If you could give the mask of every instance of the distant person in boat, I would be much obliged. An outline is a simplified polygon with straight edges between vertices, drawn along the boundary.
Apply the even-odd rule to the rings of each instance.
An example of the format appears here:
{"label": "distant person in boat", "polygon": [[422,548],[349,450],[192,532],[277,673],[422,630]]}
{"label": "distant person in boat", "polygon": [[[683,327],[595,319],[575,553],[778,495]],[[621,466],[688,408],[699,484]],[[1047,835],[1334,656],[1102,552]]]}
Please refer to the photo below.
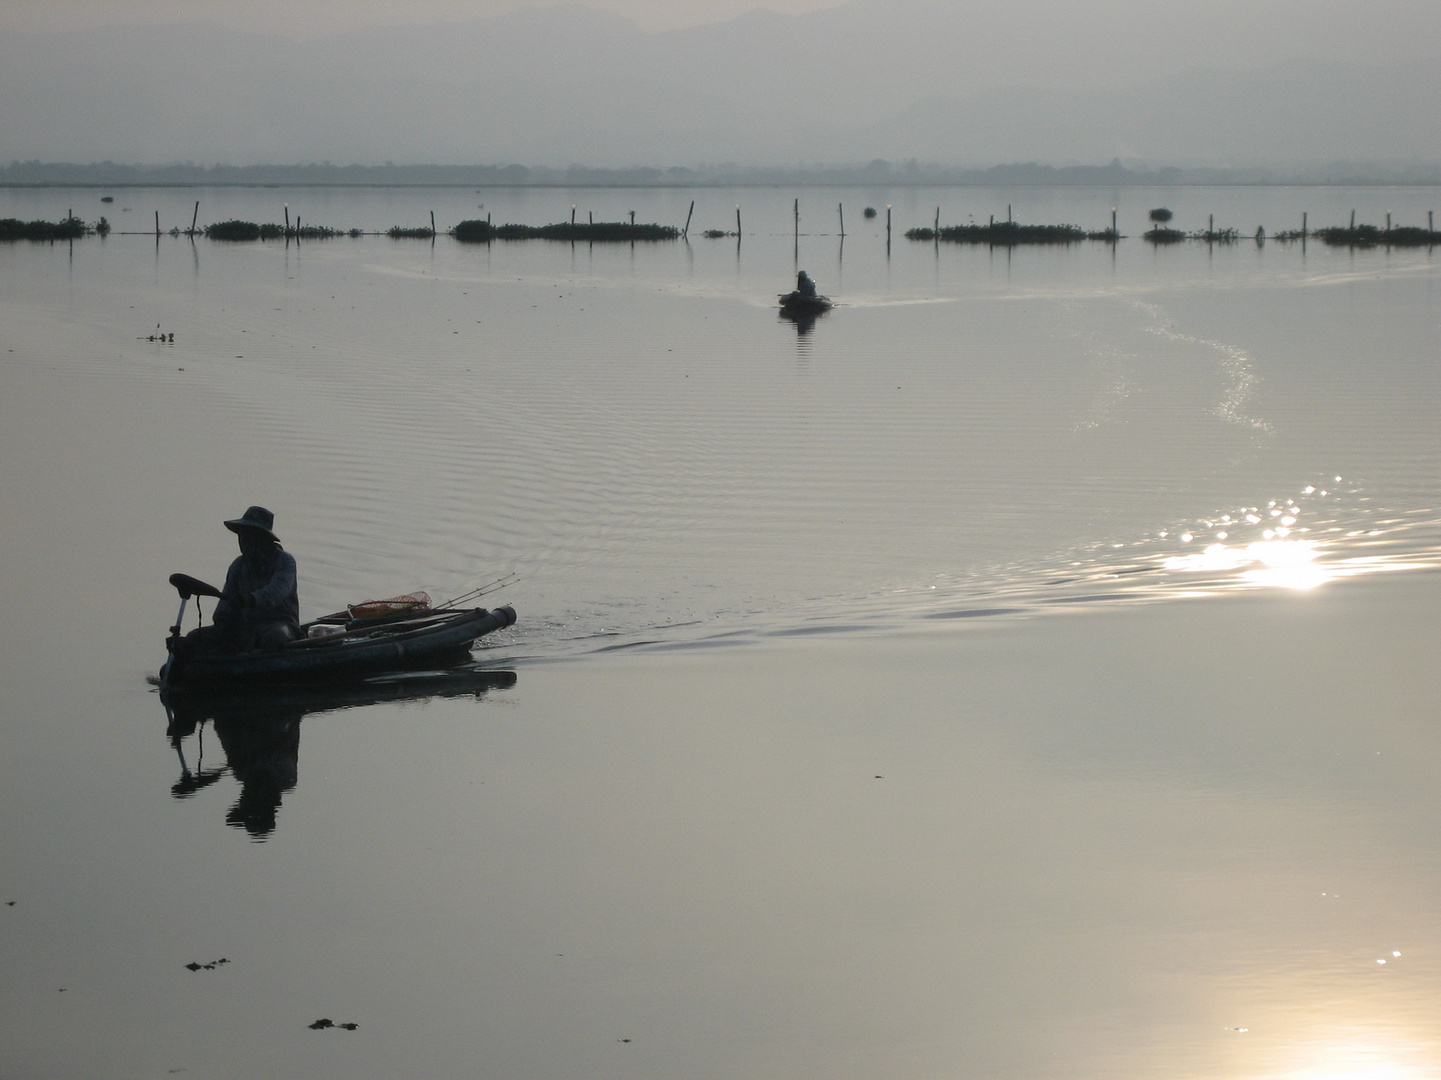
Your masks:
{"label": "distant person in boat", "polygon": [[208,654],[274,649],[300,636],[296,562],[293,556],[284,551],[272,530],[274,519],[272,512],[260,506],[250,506],[241,518],[224,521],[225,526],[237,535],[241,555],[231,563],[210,626],[199,628],[186,636],[191,648]]}
{"label": "distant person in boat", "polygon": [[797,281],[796,292],[802,297],[809,298],[813,298],[817,296],[817,289],[816,284],[806,271],[800,270],[797,276]]}

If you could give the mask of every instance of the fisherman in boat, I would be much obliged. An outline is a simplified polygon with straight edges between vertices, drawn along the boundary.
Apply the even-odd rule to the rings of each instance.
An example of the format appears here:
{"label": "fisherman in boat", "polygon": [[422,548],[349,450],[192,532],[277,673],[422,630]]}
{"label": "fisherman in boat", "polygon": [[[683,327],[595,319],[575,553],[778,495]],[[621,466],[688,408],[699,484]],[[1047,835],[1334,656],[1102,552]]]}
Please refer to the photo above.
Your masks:
{"label": "fisherman in boat", "polygon": [[816,284],[806,271],[800,270],[797,276],[797,281],[796,292],[800,297],[809,299],[817,297],[817,289]]}
{"label": "fisherman in boat", "polygon": [[300,636],[296,562],[293,556],[284,551],[272,530],[274,519],[272,512],[260,506],[250,506],[242,517],[223,522],[237,537],[241,554],[230,565],[211,626],[199,628],[186,636],[187,652],[211,655],[275,649]]}

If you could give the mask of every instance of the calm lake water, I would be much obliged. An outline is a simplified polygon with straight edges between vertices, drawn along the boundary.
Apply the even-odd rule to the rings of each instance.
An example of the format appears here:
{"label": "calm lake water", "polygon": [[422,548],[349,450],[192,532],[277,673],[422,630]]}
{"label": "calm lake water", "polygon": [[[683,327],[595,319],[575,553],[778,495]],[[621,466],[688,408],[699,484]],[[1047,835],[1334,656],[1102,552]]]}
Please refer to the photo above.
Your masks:
{"label": "calm lake water", "polygon": [[[0,245],[0,602],[0,814],[0,1073],[7,1077],[580,1077],[1419,1078],[1441,1073],[1441,874],[1437,636],[1441,581],[1441,277],[1435,252],[1268,242],[1153,248],[1139,239],[1150,207],[1170,206],[1179,228],[1289,229],[1361,222],[1424,225],[1437,189],[116,190],[0,190],[0,217],[105,216],[125,233],[236,217],[375,230],[483,217],[535,225],[576,216],[692,224],[689,242],[613,245],[345,239],[285,246],[118,234],[68,245]],[[236,705],[172,722],[150,684],[176,604],[168,573],[220,579],[235,547],[221,520],[265,504],[300,567],[302,616],[417,588],[443,599],[504,576],[518,624],[483,641],[468,679]],[[1115,206],[1124,242],[1007,250],[908,242],[939,208],[943,224],[998,217],[1105,228]],[[808,327],[779,318],[774,304],[804,267],[840,305]]]}

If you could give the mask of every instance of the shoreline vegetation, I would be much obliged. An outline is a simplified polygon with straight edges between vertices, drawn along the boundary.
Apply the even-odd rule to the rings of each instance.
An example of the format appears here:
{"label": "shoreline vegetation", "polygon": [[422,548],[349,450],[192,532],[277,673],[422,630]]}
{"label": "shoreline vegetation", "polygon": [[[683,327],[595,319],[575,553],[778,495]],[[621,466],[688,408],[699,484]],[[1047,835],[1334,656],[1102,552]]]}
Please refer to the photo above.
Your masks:
{"label": "shoreline vegetation", "polygon": [[328,162],[280,165],[125,164],[108,161],[85,164],[32,160],[0,166],[0,187],[169,187],[244,186],[631,187],[847,186],[1331,186],[1441,185],[1441,163],[1392,164],[1342,161],[1293,167],[1129,167],[1116,159],[1105,165],[1050,166],[1032,162],[970,168],[931,163],[877,159],[861,164],[778,166],[711,165],[692,167],[597,168],[575,165],[564,168],[517,165],[447,165],[435,164],[335,165]]}
{"label": "shoreline vegetation", "polygon": [[[493,225],[489,219],[464,220],[443,234],[434,227],[392,227],[384,231],[333,228],[289,221],[284,224],[229,220],[200,227],[161,229],[157,213],[155,230],[121,232],[117,235],[202,238],[223,242],[307,241],[384,236],[394,240],[416,239],[433,241],[442,234],[462,243],[533,240],[597,243],[656,242],[686,239],[688,229],[653,223],[575,221],[536,226],[517,224]],[[1071,224],[1024,224],[1011,220],[940,227],[938,211],[935,226],[911,228],[904,235],[909,241],[1014,247],[1024,245],[1066,245],[1081,242],[1117,243],[1126,238],[1115,226],[1093,232]],[[1427,227],[1395,225],[1388,219],[1385,227],[1354,223],[1354,213],[1350,225],[1275,232],[1268,239],[1283,243],[1317,241],[1331,247],[1371,248],[1382,247],[1419,248],[1441,246],[1441,232],[1434,229],[1434,215],[1428,214]],[[90,224],[71,212],[59,221],[0,219],[0,243],[73,241],[93,236],[106,237],[114,231],[105,216]],[[1247,235],[1234,228],[1216,228],[1213,219],[1206,229],[1189,232],[1158,222],[1140,238],[1156,247],[1189,242],[1233,244],[1249,238],[1262,245],[1268,238],[1264,226]],[[709,228],[700,234],[707,238],[740,237],[740,233]],[[890,226],[886,225],[886,241],[889,246]],[[1152,216],[1152,222],[1170,221]]]}

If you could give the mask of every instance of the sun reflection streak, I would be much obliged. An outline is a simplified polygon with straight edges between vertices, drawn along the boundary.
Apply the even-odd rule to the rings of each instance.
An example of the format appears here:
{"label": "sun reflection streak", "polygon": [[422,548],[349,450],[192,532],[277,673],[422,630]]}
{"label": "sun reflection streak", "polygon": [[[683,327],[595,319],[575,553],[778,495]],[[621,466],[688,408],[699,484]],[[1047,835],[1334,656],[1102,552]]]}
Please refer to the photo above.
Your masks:
{"label": "sun reflection streak", "polygon": [[1278,1080],[1431,1080],[1435,1075],[1435,1061],[1419,1048],[1391,1034],[1359,1032],[1345,1040],[1311,1047],[1299,1052],[1295,1064],[1271,1075]]}
{"label": "sun reflection streak", "polygon": [[1316,561],[1320,553],[1314,541],[1277,538],[1255,541],[1244,545],[1228,546],[1223,543],[1213,543],[1197,553],[1170,557],[1163,561],[1162,566],[1168,571],[1215,574],[1241,571],[1240,580],[1258,586],[1308,590],[1335,579],[1340,574]]}

